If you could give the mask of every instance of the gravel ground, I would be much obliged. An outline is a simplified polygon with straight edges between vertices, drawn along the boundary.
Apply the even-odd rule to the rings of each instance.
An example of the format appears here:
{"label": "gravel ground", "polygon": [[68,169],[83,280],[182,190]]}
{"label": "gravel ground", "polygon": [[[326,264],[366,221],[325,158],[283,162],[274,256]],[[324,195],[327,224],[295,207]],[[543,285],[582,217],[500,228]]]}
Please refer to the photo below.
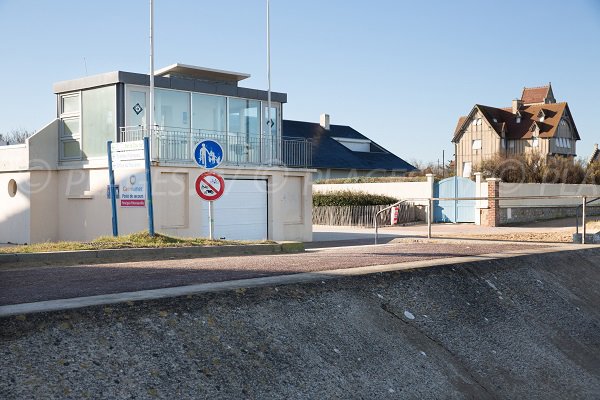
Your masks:
{"label": "gravel ground", "polygon": [[242,290],[71,311],[13,317],[0,320],[0,399],[440,399],[597,399],[600,392],[600,249],[540,255],[357,277],[310,284]]}
{"label": "gravel ground", "polygon": [[530,248],[539,246],[502,243],[490,243],[404,242],[379,246],[371,246],[317,250],[300,254],[186,259],[182,260],[150,261],[113,264],[47,267],[17,268],[0,270],[0,305],[13,304],[142,290],[248,278],[345,268],[388,264],[442,258],[468,256]]}

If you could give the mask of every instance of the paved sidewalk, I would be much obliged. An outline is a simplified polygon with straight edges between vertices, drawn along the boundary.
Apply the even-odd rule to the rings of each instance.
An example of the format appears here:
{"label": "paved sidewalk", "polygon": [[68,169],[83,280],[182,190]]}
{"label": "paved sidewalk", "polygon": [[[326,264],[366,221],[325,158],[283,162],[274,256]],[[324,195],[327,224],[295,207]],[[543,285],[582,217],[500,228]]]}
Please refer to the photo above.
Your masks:
{"label": "paved sidewalk", "polygon": [[[467,238],[477,235],[504,235],[518,233],[531,233],[535,234],[554,233],[575,233],[575,218],[566,218],[564,219],[540,222],[519,226],[486,227],[468,223],[460,224],[432,224],[432,237],[444,237]],[[365,244],[373,244],[375,236],[374,228],[349,227],[343,226],[313,225],[313,243],[306,243],[307,248]],[[379,227],[379,243],[386,243],[398,238],[426,238],[428,231],[427,224],[421,223],[407,226]]]}
{"label": "paved sidewalk", "polygon": [[374,246],[361,246],[315,250],[294,254],[202,258],[89,265],[56,266],[0,269],[0,305],[16,304],[87,296],[165,288],[213,282],[217,282],[321,271],[403,263],[427,260],[475,256],[485,254],[544,248],[540,245],[490,242],[457,242],[442,241],[436,242],[398,243]]}

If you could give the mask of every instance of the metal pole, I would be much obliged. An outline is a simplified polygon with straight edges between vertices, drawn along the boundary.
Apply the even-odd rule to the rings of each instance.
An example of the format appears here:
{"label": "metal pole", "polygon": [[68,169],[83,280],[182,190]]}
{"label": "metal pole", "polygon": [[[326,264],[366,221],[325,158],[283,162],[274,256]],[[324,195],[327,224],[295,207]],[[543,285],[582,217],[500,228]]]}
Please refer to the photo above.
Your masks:
{"label": "metal pole", "polygon": [[428,234],[428,239],[431,239],[432,223],[432,213],[431,215],[432,207],[432,198],[428,199],[427,214]]}
{"label": "metal pole", "polygon": [[214,216],[213,201],[209,201],[209,239],[212,240],[214,239]]}
{"label": "metal pole", "polygon": [[112,154],[111,149],[112,141],[108,141],[107,144],[108,164],[109,174],[109,186],[111,203],[112,213],[112,226],[113,236],[118,236],[118,225],[116,204],[115,183],[114,176],[114,172],[112,166]]}
{"label": "metal pole", "polygon": [[375,222],[374,220],[375,228],[375,243],[373,244],[378,244],[378,214],[376,211],[375,216]]}
{"label": "metal pole", "polygon": [[149,146],[150,148],[149,140],[148,136],[143,138],[144,146],[145,168],[147,191],[148,213],[149,233],[151,237],[155,236],[154,224],[153,201],[151,177],[151,168]]}
{"label": "metal pole", "polygon": [[148,135],[152,135],[154,123],[154,4],[153,0],[150,0],[150,83],[149,106],[149,128]]}
{"label": "metal pole", "polygon": [[446,178],[445,177],[445,150],[443,150],[442,155],[442,179]]}
{"label": "metal pole", "polygon": [[586,198],[584,195],[583,199],[582,208],[582,239],[581,243],[584,244],[585,244],[586,229]]}
{"label": "metal pole", "polygon": [[273,144],[271,118],[271,59],[270,52],[271,54],[270,43],[270,0],[267,0],[267,61],[267,72],[268,84],[267,103],[268,101],[267,110],[267,127],[268,133],[267,137],[270,139],[266,142],[270,144],[270,153],[269,166],[271,166],[273,157]]}

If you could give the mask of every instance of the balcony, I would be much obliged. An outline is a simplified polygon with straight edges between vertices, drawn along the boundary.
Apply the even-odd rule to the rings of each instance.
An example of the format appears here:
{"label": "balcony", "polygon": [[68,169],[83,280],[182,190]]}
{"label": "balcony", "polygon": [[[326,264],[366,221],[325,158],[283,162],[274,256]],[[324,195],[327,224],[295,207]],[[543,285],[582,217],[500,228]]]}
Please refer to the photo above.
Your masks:
{"label": "balcony", "polygon": [[312,144],[310,140],[305,138],[256,136],[242,133],[225,132],[204,130],[161,127],[150,130],[140,126],[120,128],[119,142],[124,142],[141,140],[148,135],[151,139],[151,160],[166,164],[191,164],[195,163],[193,156],[195,147],[201,140],[208,139],[214,140],[220,143],[224,151],[223,165],[242,166],[280,166],[300,168],[309,168],[312,163]]}

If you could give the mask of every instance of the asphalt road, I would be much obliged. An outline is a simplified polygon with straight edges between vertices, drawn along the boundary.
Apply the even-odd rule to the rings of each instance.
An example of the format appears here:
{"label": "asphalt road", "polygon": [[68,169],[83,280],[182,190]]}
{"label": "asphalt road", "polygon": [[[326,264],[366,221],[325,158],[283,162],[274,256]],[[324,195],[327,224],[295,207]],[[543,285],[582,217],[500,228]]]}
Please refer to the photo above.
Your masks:
{"label": "asphalt road", "polygon": [[344,248],[315,249],[302,254],[286,254],[259,256],[250,256],[133,262],[110,264],[16,268],[0,270],[0,305],[6,305],[144,290],[259,277],[388,264],[453,257],[469,256],[540,247],[537,245],[525,245],[510,243],[483,243],[479,242],[447,243],[442,242],[432,243],[414,242]]}

